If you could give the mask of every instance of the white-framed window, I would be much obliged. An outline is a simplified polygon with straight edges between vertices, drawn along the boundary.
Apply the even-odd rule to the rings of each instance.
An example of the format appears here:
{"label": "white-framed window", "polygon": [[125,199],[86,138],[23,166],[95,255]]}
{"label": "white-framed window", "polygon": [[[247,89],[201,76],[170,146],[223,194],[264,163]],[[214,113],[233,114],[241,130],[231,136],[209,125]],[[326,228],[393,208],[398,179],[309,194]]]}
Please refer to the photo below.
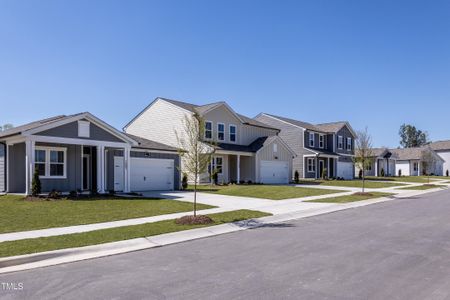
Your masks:
{"label": "white-framed window", "polygon": [[234,125],[229,125],[229,141],[234,143],[235,142],[237,141],[237,127]]}
{"label": "white-framed window", "polygon": [[217,172],[217,174],[221,175],[223,172],[223,158],[218,156],[214,157],[213,156],[212,165],[213,171]]}
{"label": "white-framed window", "polygon": [[418,163],[416,162],[413,163],[413,168],[416,173],[418,170]]}
{"label": "white-framed window", "polygon": [[346,147],[348,151],[351,151],[352,149],[352,139],[353,138],[349,137],[347,139],[347,145]]}
{"label": "white-framed window", "polygon": [[78,122],[78,137],[82,137],[89,138],[90,136],[90,122],[81,120],[79,121]]}
{"label": "white-framed window", "polygon": [[213,123],[210,121],[205,121],[205,131],[204,136],[205,134],[205,139],[212,139],[213,131]]}
{"label": "white-framed window", "polygon": [[366,171],[372,171],[372,165],[367,165],[366,167]]}
{"label": "white-framed window", "polygon": [[217,139],[220,141],[224,141],[225,139],[225,125],[222,123],[218,123],[217,126]]}
{"label": "white-framed window", "polygon": [[319,135],[319,148],[322,148],[323,150],[324,146],[324,135]]}
{"label": "white-framed window", "polygon": [[309,134],[309,145],[310,147],[314,147],[315,141],[315,134],[311,132]]}
{"label": "white-framed window", "polygon": [[66,179],[67,157],[67,148],[51,147],[36,147],[35,152],[35,166],[38,170],[40,178]]}
{"label": "white-framed window", "polygon": [[274,153],[278,152],[278,146],[275,142],[273,145],[273,151]]}
{"label": "white-framed window", "polygon": [[343,136],[338,136],[338,149],[343,149]]}
{"label": "white-framed window", "polygon": [[316,170],[315,159],[313,158],[307,158],[307,168],[308,172],[315,172]]}

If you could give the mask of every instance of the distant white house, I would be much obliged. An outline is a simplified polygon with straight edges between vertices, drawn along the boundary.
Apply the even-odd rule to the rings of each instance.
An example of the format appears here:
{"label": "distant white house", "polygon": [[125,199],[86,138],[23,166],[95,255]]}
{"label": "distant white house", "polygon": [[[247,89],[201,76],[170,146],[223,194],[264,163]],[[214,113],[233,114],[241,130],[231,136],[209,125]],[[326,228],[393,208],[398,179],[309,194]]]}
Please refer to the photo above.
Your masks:
{"label": "distant white house", "polygon": [[[429,146],[412,148],[396,149],[392,149],[388,150],[392,153],[392,158],[395,159],[395,172],[396,176],[419,176],[425,173],[430,174],[441,176],[443,175],[443,171],[444,159],[440,156]],[[427,166],[427,170],[424,170],[424,163],[422,157],[424,151],[430,151],[436,157],[436,161],[435,165],[431,166]]]}
{"label": "distant white house", "polygon": [[431,143],[430,146],[444,161],[443,166],[443,175],[447,175],[447,172],[450,173],[450,140],[445,140],[447,141],[439,141]]}

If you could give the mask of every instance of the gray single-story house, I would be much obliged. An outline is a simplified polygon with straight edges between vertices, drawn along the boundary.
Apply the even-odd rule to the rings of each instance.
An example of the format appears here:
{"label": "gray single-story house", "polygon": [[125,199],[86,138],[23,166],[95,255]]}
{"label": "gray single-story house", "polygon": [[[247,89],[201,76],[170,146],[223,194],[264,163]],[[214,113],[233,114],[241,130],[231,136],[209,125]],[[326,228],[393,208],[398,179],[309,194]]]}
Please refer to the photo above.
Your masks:
{"label": "gray single-story house", "polygon": [[79,191],[95,191],[102,193],[109,191],[125,192],[157,190],[169,190],[178,189],[180,184],[180,174],[179,170],[180,158],[176,148],[121,132],[89,113],[85,112],[68,116],[62,115],[30,123],[0,132],[0,192],[30,194],[33,174],[36,169],[39,173],[43,193],[55,190],[62,192]]}

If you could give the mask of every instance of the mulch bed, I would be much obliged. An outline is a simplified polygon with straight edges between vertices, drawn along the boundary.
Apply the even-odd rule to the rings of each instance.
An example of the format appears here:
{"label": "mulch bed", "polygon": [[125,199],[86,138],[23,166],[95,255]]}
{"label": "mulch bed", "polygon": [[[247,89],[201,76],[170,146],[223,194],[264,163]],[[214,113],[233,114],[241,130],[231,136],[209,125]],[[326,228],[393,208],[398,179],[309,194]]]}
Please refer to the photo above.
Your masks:
{"label": "mulch bed", "polygon": [[176,219],[175,223],[179,225],[196,225],[211,224],[215,222],[209,217],[204,215],[200,215],[194,216],[190,215],[192,216],[185,216],[178,219]]}

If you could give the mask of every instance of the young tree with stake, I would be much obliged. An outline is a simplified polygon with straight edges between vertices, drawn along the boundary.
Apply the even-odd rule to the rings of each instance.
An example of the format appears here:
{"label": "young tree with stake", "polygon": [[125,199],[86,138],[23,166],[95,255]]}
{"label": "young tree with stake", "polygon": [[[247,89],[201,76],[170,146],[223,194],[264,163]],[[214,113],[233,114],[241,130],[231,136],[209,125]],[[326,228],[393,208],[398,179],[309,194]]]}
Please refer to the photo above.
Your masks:
{"label": "young tree with stake", "polygon": [[194,205],[193,209],[194,217],[196,217],[197,203],[197,187],[200,174],[205,174],[208,170],[208,168],[215,150],[213,143],[203,141],[205,130],[205,122],[203,118],[197,114],[193,116],[186,116],[183,121],[183,125],[184,135],[175,131],[179,147],[179,153],[182,159],[182,164],[183,172],[189,173],[193,177],[194,185]]}
{"label": "young tree with stake", "polygon": [[372,139],[368,131],[367,126],[364,131],[357,131],[357,138],[355,142],[355,155],[353,159],[356,167],[362,170],[362,193],[366,192],[365,191],[365,171],[368,167],[372,165],[373,159],[374,154],[372,144]]}

